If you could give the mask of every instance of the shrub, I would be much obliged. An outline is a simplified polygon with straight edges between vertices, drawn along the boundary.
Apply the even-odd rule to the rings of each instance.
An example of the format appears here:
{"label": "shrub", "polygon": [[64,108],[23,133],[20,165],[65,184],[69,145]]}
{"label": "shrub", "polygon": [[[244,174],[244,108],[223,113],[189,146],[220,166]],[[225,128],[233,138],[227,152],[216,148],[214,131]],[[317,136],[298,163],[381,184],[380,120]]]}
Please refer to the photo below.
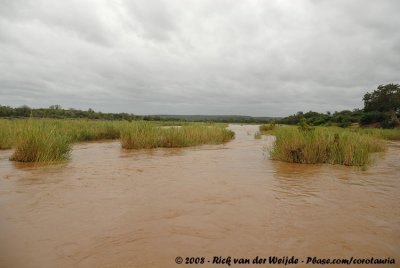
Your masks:
{"label": "shrub", "polygon": [[389,115],[383,112],[375,111],[371,112],[368,112],[363,114],[360,119],[360,124],[362,125],[366,125],[375,123],[382,122],[388,119]]}

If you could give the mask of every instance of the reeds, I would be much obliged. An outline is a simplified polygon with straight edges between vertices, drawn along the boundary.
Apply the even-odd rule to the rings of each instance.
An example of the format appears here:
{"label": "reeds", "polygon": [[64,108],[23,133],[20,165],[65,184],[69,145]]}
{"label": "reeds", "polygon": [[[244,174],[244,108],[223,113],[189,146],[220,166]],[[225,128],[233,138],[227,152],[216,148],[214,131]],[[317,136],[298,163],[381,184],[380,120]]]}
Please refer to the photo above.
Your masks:
{"label": "reeds", "polygon": [[281,127],[275,123],[275,121],[270,122],[272,123],[267,124],[263,124],[259,126],[259,131],[261,135],[274,135],[275,131]]}
{"label": "reeds", "polygon": [[120,139],[122,147],[126,149],[135,149],[164,147],[167,148],[185,147],[205,144],[218,144],[227,142],[234,137],[234,132],[217,125],[206,125],[200,124],[186,125],[179,128],[161,128],[146,122],[136,122],[133,124],[126,124],[121,130],[121,135]]}
{"label": "reeds", "polygon": [[371,159],[370,154],[376,152],[383,152],[386,148],[386,144],[383,140],[370,135],[365,135],[356,133],[349,131],[337,131],[327,128],[317,128],[307,131],[302,131],[296,128],[285,128],[283,127],[276,131],[276,140],[270,152],[271,158],[277,160],[296,163],[325,163],[338,164],[352,166],[364,166],[370,163]]}
{"label": "reeds", "polygon": [[10,120],[0,120],[0,150],[9,149],[13,147],[15,143],[15,133],[16,125],[14,121]]}
{"label": "reeds", "polygon": [[72,144],[76,142],[100,140],[107,139],[118,139],[120,135],[120,127],[123,122],[107,121],[71,120],[39,119],[7,120],[2,119],[0,122],[0,149],[9,149],[15,147],[15,151],[10,159],[15,161],[26,162],[53,162],[68,159]]}
{"label": "reeds", "polygon": [[77,121],[73,120],[67,120],[69,121],[62,122],[61,126],[74,142],[93,141],[97,140],[118,139],[120,135],[121,122],[109,121],[99,121],[81,120]]}
{"label": "reeds", "polygon": [[268,132],[274,130],[275,126],[275,124],[263,124],[259,126],[259,130],[262,132]]}
{"label": "reeds", "polygon": [[400,140],[400,128],[391,129],[371,128],[356,128],[351,131],[353,131],[360,134],[369,135],[388,140]]}
{"label": "reeds", "polygon": [[71,148],[71,139],[55,126],[47,125],[43,122],[35,122],[29,121],[17,131],[15,142],[15,151],[10,160],[22,162],[53,162],[68,159]]}
{"label": "reeds", "polygon": [[218,144],[226,142],[232,139],[235,135],[232,131],[225,129],[225,125],[220,124],[196,123],[189,124],[185,122],[184,126],[177,128],[169,128],[161,127],[171,124],[175,126],[180,125],[176,122],[156,122],[136,121],[132,122],[118,121],[63,120],[48,119],[8,120],[0,119],[0,149],[4,149],[15,148],[14,154],[9,158],[14,161],[27,162],[55,162],[68,159],[71,150],[72,144],[77,142],[110,139],[120,139],[123,148],[133,149],[167,147],[184,147],[205,144]]}
{"label": "reeds", "polygon": [[126,124],[121,130],[120,141],[123,148],[130,149],[153,148],[157,147],[159,131],[160,133],[161,128],[155,126],[150,123],[144,122],[140,123]]}

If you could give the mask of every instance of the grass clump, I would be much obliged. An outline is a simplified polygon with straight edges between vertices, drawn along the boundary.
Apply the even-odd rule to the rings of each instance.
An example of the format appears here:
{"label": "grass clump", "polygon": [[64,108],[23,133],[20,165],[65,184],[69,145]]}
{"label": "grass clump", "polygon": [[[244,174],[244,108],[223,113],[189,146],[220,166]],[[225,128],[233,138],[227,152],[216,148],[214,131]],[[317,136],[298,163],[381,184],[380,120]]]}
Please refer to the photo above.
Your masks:
{"label": "grass clump", "polygon": [[386,148],[386,143],[381,139],[368,135],[362,135],[348,131],[336,131],[332,129],[324,128],[318,128],[306,130],[295,128],[281,128],[276,131],[276,140],[270,152],[271,158],[277,160],[296,163],[323,163],[338,164],[352,166],[364,166],[370,163],[370,154],[376,152],[383,152]]}
{"label": "grass clump", "polygon": [[254,139],[261,139],[262,135],[260,131],[256,131],[254,134]]}
{"label": "grass clump", "polygon": [[10,160],[22,162],[53,162],[68,159],[71,148],[71,142],[69,137],[64,134],[55,126],[48,125],[43,122],[37,122],[33,123],[30,121],[23,125],[17,133],[15,140],[15,151]]}
{"label": "grass clump", "polygon": [[[156,122],[136,121],[132,122],[122,121],[69,120],[51,119],[20,119],[8,120],[0,119],[0,149],[4,149],[15,148],[15,152],[10,159],[23,162],[52,162],[67,159],[73,143],[79,142],[112,139],[120,139],[122,147],[132,149],[166,147],[183,147],[204,144],[217,144],[226,142],[232,139],[234,135],[233,131],[226,130],[224,124],[167,122]],[[178,128],[170,127],[165,126],[174,126],[183,125]]]}
{"label": "grass clump", "polygon": [[273,126],[272,128],[269,124],[262,124],[261,126],[260,124],[259,130],[262,131],[268,131],[273,130]]}
{"label": "grass clump", "polygon": [[[259,126],[259,134],[256,132],[257,136],[259,135],[260,137],[261,139],[261,135],[273,135],[275,130],[277,130],[279,128],[277,124],[276,126],[276,122],[275,120],[271,120],[269,124],[263,124]],[[257,139],[256,135],[255,134],[254,138]]]}
{"label": "grass clump", "polygon": [[130,149],[153,148],[157,147],[158,141],[158,136],[161,131],[161,129],[157,127],[150,123],[144,122],[136,123],[128,124],[121,129],[120,141],[123,148]]}
{"label": "grass clump", "polygon": [[204,144],[218,144],[225,143],[229,141],[234,138],[234,132],[227,129],[222,125],[198,125],[189,125],[175,130],[181,130],[186,141],[187,146],[192,146]]}
{"label": "grass clump", "polygon": [[234,137],[234,133],[232,131],[228,130],[221,126],[215,125],[208,125],[200,124],[186,125],[179,128],[161,128],[150,123],[144,122],[136,122],[134,123],[128,124],[121,129],[121,134],[120,138],[122,147],[126,149],[130,149],[155,148],[159,147],[172,148],[192,146],[204,144],[217,144],[224,143],[230,140]]}
{"label": "grass clump", "polygon": [[275,124],[273,121],[272,123],[268,124],[264,124],[260,125],[259,130],[263,132],[266,132],[274,130],[276,125]]}

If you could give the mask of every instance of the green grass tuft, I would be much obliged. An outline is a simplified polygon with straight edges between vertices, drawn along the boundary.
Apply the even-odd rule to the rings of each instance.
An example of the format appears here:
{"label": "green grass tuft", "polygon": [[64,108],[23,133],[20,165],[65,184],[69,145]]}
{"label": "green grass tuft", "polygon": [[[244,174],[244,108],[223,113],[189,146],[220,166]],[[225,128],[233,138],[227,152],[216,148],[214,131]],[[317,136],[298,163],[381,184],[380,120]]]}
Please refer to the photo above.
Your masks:
{"label": "green grass tuft", "polygon": [[[224,124],[167,122],[156,122],[136,121],[132,122],[122,121],[69,120],[45,119],[20,119],[12,120],[0,119],[0,149],[6,149],[15,148],[15,152],[10,159],[15,161],[28,162],[52,162],[67,159],[73,143],[79,142],[112,139],[120,139],[123,148],[137,149],[144,148],[171,147],[184,147],[205,144],[218,144],[226,142],[230,140],[234,137],[234,133],[226,129]],[[179,126],[179,128],[167,127],[168,126]]]}
{"label": "green grass tuft", "polygon": [[335,131],[335,129],[323,128],[319,128],[309,131],[302,131],[296,128],[287,128],[283,127],[275,132],[276,140],[270,152],[271,158],[277,160],[296,163],[325,163],[338,164],[352,166],[365,166],[371,162],[370,154],[376,152],[381,152],[386,150],[386,145],[385,141],[370,135],[365,135],[356,133],[349,131]]}
{"label": "green grass tuft", "polygon": [[14,146],[15,142],[15,132],[16,126],[14,121],[10,120],[0,120],[0,150],[9,149],[10,149]]}
{"label": "green grass tuft", "polygon": [[164,147],[169,148],[185,147],[206,144],[218,144],[227,142],[234,137],[234,132],[228,130],[221,126],[215,125],[208,125],[200,124],[186,125],[179,128],[162,128],[158,127],[153,124],[144,122],[137,122],[125,125],[122,129],[120,138],[122,147],[126,149],[135,149]]}
{"label": "green grass tuft", "polygon": [[53,162],[68,159],[71,148],[71,143],[70,138],[63,133],[55,126],[51,126],[47,125],[43,122],[34,122],[28,121],[17,133],[15,143],[15,151],[10,160],[22,162]]}

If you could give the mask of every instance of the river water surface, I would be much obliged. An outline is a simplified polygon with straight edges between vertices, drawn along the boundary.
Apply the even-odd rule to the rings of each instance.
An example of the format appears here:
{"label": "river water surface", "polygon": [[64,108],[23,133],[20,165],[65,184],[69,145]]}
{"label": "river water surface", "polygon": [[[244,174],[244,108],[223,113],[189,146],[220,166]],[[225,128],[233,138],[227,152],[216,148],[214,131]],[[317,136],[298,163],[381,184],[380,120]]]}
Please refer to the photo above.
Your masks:
{"label": "river water surface", "polygon": [[[400,143],[390,143],[387,153],[377,156],[375,163],[365,171],[350,167],[327,165],[303,165],[271,161],[263,149],[274,141],[270,136],[257,141],[252,137],[258,126],[230,125],[236,134],[236,139],[224,145],[204,146],[180,149],[122,150],[118,141],[80,144],[74,146],[70,162],[50,166],[33,166],[7,161],[13,151],[0,151],[0,267],[188,267],[175,264],[175,257],[204,257],[211,262],[214,256],[242,258],[277,256],[295,256],[301,259],[310,256],[325,258],[345,258],[353,256],[359,258],[396,258],[396,265],[378,267],[400,267]],[[229,267],[226,265],[213,265],[206,263],[199,267]],[[308,267],[301,264],[295,267]]]}

